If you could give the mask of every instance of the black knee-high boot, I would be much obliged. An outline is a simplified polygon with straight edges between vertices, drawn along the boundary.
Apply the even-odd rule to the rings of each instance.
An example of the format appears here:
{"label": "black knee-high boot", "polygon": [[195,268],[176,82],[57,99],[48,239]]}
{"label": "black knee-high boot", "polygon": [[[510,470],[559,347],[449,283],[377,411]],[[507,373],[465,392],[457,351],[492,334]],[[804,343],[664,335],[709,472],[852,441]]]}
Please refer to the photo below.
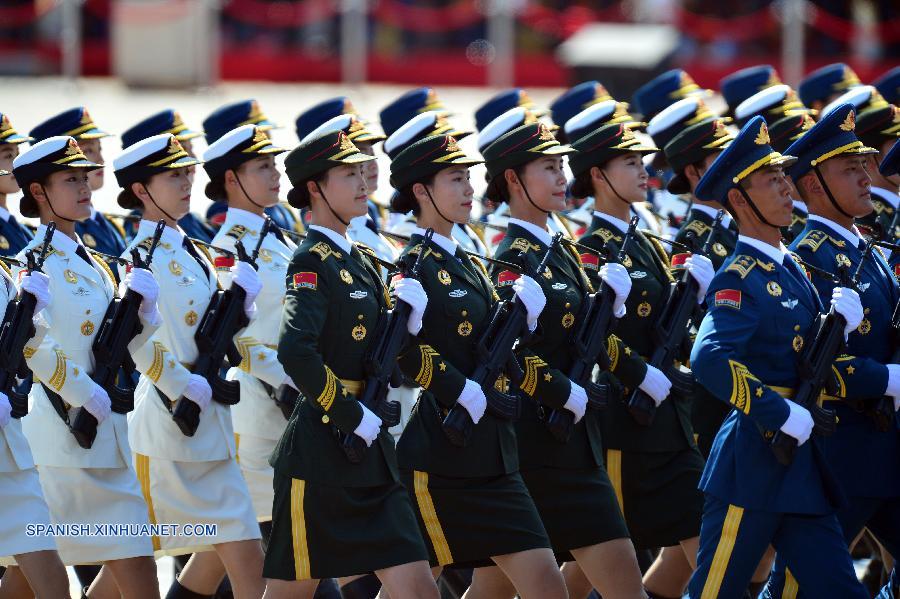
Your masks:
{"label": "black knee-high boot", "polygon": [[176,579],[175,579],[168,591],[165,599],[211,599],[214,595],[205,595],[190,590],[185,587]]}
{"label": "black knee-high boot", "polygon": [[381,587],[381,583],[374,574],[368,574],[349,583],[340,588],[341,595],[343,599],[372,599],[376,597]]}

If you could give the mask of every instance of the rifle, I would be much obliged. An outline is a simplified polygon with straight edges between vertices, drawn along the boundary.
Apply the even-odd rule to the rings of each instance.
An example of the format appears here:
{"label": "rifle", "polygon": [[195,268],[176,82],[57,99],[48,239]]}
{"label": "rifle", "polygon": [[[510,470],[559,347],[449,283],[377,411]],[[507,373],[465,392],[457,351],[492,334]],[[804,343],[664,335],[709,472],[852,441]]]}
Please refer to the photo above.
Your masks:
{"label": "rifle", "polygon": [[[19,297],[8,304],[0,330],[0,392],[6,394],[11,404],[13,418],[21,418],[28,413],[28,396],[16,391],[17,379],[28,377],[29,369],[24,358],[24,347],[35,334],[33,319],[37,299],[30,293],[22,292]],[[56,226],[55,222],[50,222],[47,227],[39,256],[35,258],[33,249],[26,254],[27,266],[27,273],[40,272],[47,255]]]}
{"label": "rifle", "polygon": [[[599,362],[602,370],[608,370],[610,365],[609,358],[605,348],[607,340],[616,320],[613,315],[613,306],[615,299],[615,293],[605,282],[601,282],[599,290],[587,297],[585,314],[573,336],[574,347],[577,357],[568,374],[569,379],[585,389],[588,399],[588,406],[595,409],[604,409],[607,404],[608,386],[595,383],[591,380],[594,364]],[[546,426],[557,441],[567,444],[574,426],[574,415],[566,409],[552,409],[545,418]],[[622,263],[626,256],[638,223],[638,216],[631,219],[628,230],[617,255],[613,255],[607,248],[609,262]]]}
{"label": "rifle", "polygon": [[[524,376],[513,352],[513,347],[519,338],[527,332],[527,313],[524,305],[517,297],[511,300],[498,302],[491,317],[490,323],[476,345],[478,365],[469,378],[482,387],[487,400],[487,409],[496,417],[512,421],[518,417],[520,407],[518,397],[498,390],[494,384],[505,370],[511,381],[518,386]],[[472,433],[474,424],[468,412],[458,402],[449,411],[442,423],[443,431],[453,446],[464,447]],[[544,272],[548,259],[560,241],[562,234],[557,232],[553,238],[547,251],[533,275],[537,277]]]}
{"label": "rifle", "polygon": [[[370,347],[366,360],[367,377],[364,390],[358,399],[361,404],[381,418],[385,427],[395,426],[400,420],[400,406],[398,402],[386,400],[392,380],[398,387],[404,378],[398,367],[397,358],[408,338],[407,324],[411,311],[411,306],[397,299],[397,304],[388,315],[377,341]],[[361,462],[367,447],[362,439],[353,433],[343,433],[339,431],[339,440],[343,451],[350,462],[356,464]],[[425,251],[420,251],[413,265],[403,276],[414,280],[418,280]],[[425,233],[424,244],[430,245],[434,232],[430,227]]]}
{"label": "rifle", "polygon": [[[135,371],[135,365],[128,350],[128,345],[143,329],[138,313],[143,297],[135,291],[127,289],[122,298],[114,298],[110,303],[91,346],[96,365],[90,376],[95,383],[109,393],[112,411],[119,414],[126,414],[134,409],[134,387],[121,388],[116,383],[121,368],[129,381]],[[90,449],[96,437],[98,421],[84,406],[76,410],[74,419],[69,428],[79,445],[85,449]],[[165,227],[165,220],[159,220],[146,257],[142,259],[136,247],[131,250],[131,264],[136,268],[149,269],[155,251]]]}
{"label": "rifle", "polygon": [[[653,337],[655,348],[647,363],[665,372],[671,371],[674,362],[688,332],[689,325],[696,314],[699,284],[686,270],[680,279],[672,285],[666,304],[654,324]],[[636,422],[643,426],[651,426],[655,415],[656,404],[650,396],[638,387],[632,391],[627,403],[627,409]],[[725,214],[724,210],[720,210],[717,214],[704,244],[698,253],[707,257],[714,242],[716,233]],[[689,388],[690,382],[680,383],[679,387]],[[672,378],[682,379],[687,377],[680,376]]]}
{"label": "rifle", "polygon": [[[194,336],[198,351],[198,358],[190,371],[205,378],[211,384],[213,400],[224,405],[234,405],[240,401],[240,381],[228,381],[219,376],[226,357],[232,366],[237,366],[242,362],[242,357],[233,340],[234,335],[250,323],[243,308],[247,293],[240,286],[232,284],[228,290],[218,289],[211,298]],[[174,421],[185,436],[193,437],[199,425],[200,409],[198,405],[185,397],[178,398],[173,404],[165,395],[158,391],[172,415]],[[249,263],[255,270],[261,247],[271,225],[271,220],[267,217],[261,229],[259,239],[251,255],[248,255],[242,243],[236,243],[236,253],[239,260]],[[217,263],[228,258],[216,258]]]}

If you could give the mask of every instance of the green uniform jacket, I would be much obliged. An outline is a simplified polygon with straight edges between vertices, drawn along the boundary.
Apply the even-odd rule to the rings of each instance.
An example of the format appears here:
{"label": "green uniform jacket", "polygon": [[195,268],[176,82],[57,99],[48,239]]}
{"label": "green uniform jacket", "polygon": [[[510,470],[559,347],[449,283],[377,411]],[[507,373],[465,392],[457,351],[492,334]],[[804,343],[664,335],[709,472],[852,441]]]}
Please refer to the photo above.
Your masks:
{"label": "green uniform jacket", "polygon": [[384,428],[359,465],[350,463],[340,447],[334,432],[335,427],[352,434],[362,419],[362,407],[354,396],[341,384],[340,379],[358,381],[364,379],[365,356],[376,332],[377,324],[388,308],[385,288],[375,267],[355,245],[348,255],[325,235],[313,229],[295,252],[287,272],[287,288],[277,357],[303,394],[291,417],[270,461],[279,473],[296,478],[334,486],[355,487],[375,486],[398,480],[394,443],[390,434]]}
{"label": "green uniform jacket", "polygon": [[[629,247],[628,258],[624,264],[632,278],[632,288],[626,303],[628,313],[618,322],[615,332],[630,349],[646,360],[654,349],[654,321],[661,312],[670,293],[672,277],[666,252],[660,245],[639,232]],[[675,452],[694,445],[690,403],[669,397],[657,408],[653,425],[646,427],[637,424],[628,412],[625,401],[611,401],[609,406],[601,415],[603,440],[605,448],[639,452]],[[624,236],[614,225],[595,214],[588,229],[579,242],[599,250],[608,244],[616,254]],[[597,272],[587,269],[592,284],[599,285]],[[625,381],[626,401],[630,391]]]}
{"label": "green uniform jacket", "polygon": [[[492,310],[498,298],[483,266],[472,261],[460,248],[451,256],[434,243],[426,251],[421,264],[420,281],[428,296],[428,301],[417,343],[410,344],[399,360],[402,371],[424,389],[398,444],[398,460],[402,469],[423,471],[447,477],[490,477],[516,472],[519,468],[515,434],[512,422],[499,419],[486,412],[475,428],[465,448],[454,447],[448,440],[441,426],[445,414],[456,402],[467,380],[479,362],[475,344],[488,325]],[[402,260],[411,262],[422,248],[423,237],[414,234],[402,255]]]}
{"label": "green uniform jacket", "polygon": [[[516,425],[521,470],[547,466],[558,468],[585,469],[603,466],[603,458],[600,424],[596,410],[588,410],[584,418],[576,424],[569,442],[563,445],[551,435],[545,426],[542,406],[561,409],[570,395],[570,384],[566,375],[577,356],[574,350],[573,335],[583,320],[582,306],[593,289],[581,266],[579,256],[567,246],[558,246],[548,261],[545,273],[534,278],[541,286],[547,300],[535,335],[519,353],[523,369],[539,366],[538,373],[548,384],[539,391],[533,386],[522,387],[523,405],[522,417]],[[521,226],[511,222],[505,236],[494,253],[496,258],[521,266],[524,273],[533,276],[548,247]],[[613,372],[632,387],[641,381],[646,369],[639,357],[626,349],[621,340],[610,334],[606,350],[611,359]],[[495,264],[491,274],[502,299],[513,298],[512,283],[519,275]]]}

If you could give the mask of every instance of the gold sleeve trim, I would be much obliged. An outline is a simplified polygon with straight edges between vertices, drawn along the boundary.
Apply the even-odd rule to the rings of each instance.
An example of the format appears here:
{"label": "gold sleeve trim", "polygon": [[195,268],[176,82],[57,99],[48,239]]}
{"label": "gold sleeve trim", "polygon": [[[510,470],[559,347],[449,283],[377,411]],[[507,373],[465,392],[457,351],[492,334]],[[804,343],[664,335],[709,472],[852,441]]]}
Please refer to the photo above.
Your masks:
{"label": "gold sleeve trim", "polygon": [[618,338],[614,335],[610,335],[607,340],[607,346],[606,350],[610,361],[609,371],[615,371],[619,358]]}
{"label": "gold sleeve trim", "polygon": [[316,398],[316,402],[327,412],[332,405],[336,396],[338,380],[332,371],[325,365],[326,377],[326,381],[322,393]]}
{"label": "gold sleeve trim", "polygon": [[420,345],[421,364],[420,369],[414,379],[415,381],[426,390],[430,387],[433,377],[433,358],[439,354],[430,345]]}
{"label": "gold sleeve trim", "polygon": [[153,341],[153,346],[154,354],[152,363],[146,374],[154,383],[158,383],[158,382],[163,370],[165,362],[165,354],[169,351],[160,341]]}
{"label": "gold sleeve trim", "polygon": [[731,371],[732,383],[732,393],[730,399],[730,403],[745,414],[749,414],[751,407],[751,398],[752,396],[750,384],[751,381],[759,383],[759,379],[755,378],[746,366],[733,360],[729,360],[729,366]]}
{"label": "gold sleeve trim", "polygon": [[54,371],[48,382],[48,385],[58,391],[60,391],[64,385],[67,378],[67,359],[62,349],[55,349],[56,359],[56,366]]}
{"label": "gold sleeve trim", "polygon": [[250,336],[244,336],[237,339],[236,345],[242,359],[239,365],[240,370],[249,373],[251,372],[252,356],[252,348],[258,346],[263,345],[261,342]]}
{"label": "gold sleeve trim", "polygon": [[540,368],[548,366],[546,362],[538,356],[525,356],[525,375],[522,383],[520,387],[528,396],[533,396],[536,390],[538,379],[538,372]]}

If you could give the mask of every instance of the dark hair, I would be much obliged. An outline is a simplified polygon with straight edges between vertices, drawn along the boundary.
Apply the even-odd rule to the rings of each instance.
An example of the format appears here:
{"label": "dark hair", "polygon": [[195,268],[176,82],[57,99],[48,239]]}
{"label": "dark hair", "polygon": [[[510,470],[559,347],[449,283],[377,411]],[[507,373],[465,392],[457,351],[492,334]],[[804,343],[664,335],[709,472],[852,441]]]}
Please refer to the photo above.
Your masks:
{"label": "dark hair", "polygon": [[[483,196],[490,201],[498,204],[510,201],[510,195],[507,182],[505,178],[505,169],[502,173],[495,177],[491,177],[486,173],[485,178],[488,184]],[[531,162],[511,167],[520,179],[525,168]]]}
{"label": "dark hair", "polygon": [[37,183],[44,188],[52,172],[42,177],[28,182],[20,188],[23,194],[20,200],[20,212],[23,217],[30,218],[37,218],[40,216],[38,204],[30,190],[31,183]]}
{"label": "dark hair", "polygon": [[414,216],[418,217],[420,213],[420,205],[413,191],[413,187],[418,183],[428,186],[432,186],[436,177],[437,173],[433,173],[425,178],[415,181],[397,191],[395,196],[391,202],[391,210],[395,212],[405,214],[411,211]]}
{"label": "dark hair", "polygon": [[[327,179],[330,169],[326,169],[313,175],[309,178],[302,181],[299,185],[295,186],[289,191],[287,201],[293,207],[298,209],[311,208],[311,196],[306,183],[312,181],[318,183],[322,183]],[[224,198],[224,180],[223,182],[223,200]]]}
{"label": "dark hair", "polygon": [[146,187],[149,183],[150,178],[143,180],[130,182],[127,187],[123,188],[117,196],[117,202],[120,207],[127,210],[144,210],[144,204],[133,191],[132,186],[134,183],[138,183]]}
{"label": "dark hair", "polygon": [[589,169],[575,176],[570,187],[571,196],[577,199],[583,199],[594,195],[594,192],[591,173]]}
{"label": "dark hair", "polygon": [[204,192],[207,197],[208,198],[214,201],[223,201],[227,200],[227,196],[225,190],[224,176],[218,176],[211,179],[204,188]]}

